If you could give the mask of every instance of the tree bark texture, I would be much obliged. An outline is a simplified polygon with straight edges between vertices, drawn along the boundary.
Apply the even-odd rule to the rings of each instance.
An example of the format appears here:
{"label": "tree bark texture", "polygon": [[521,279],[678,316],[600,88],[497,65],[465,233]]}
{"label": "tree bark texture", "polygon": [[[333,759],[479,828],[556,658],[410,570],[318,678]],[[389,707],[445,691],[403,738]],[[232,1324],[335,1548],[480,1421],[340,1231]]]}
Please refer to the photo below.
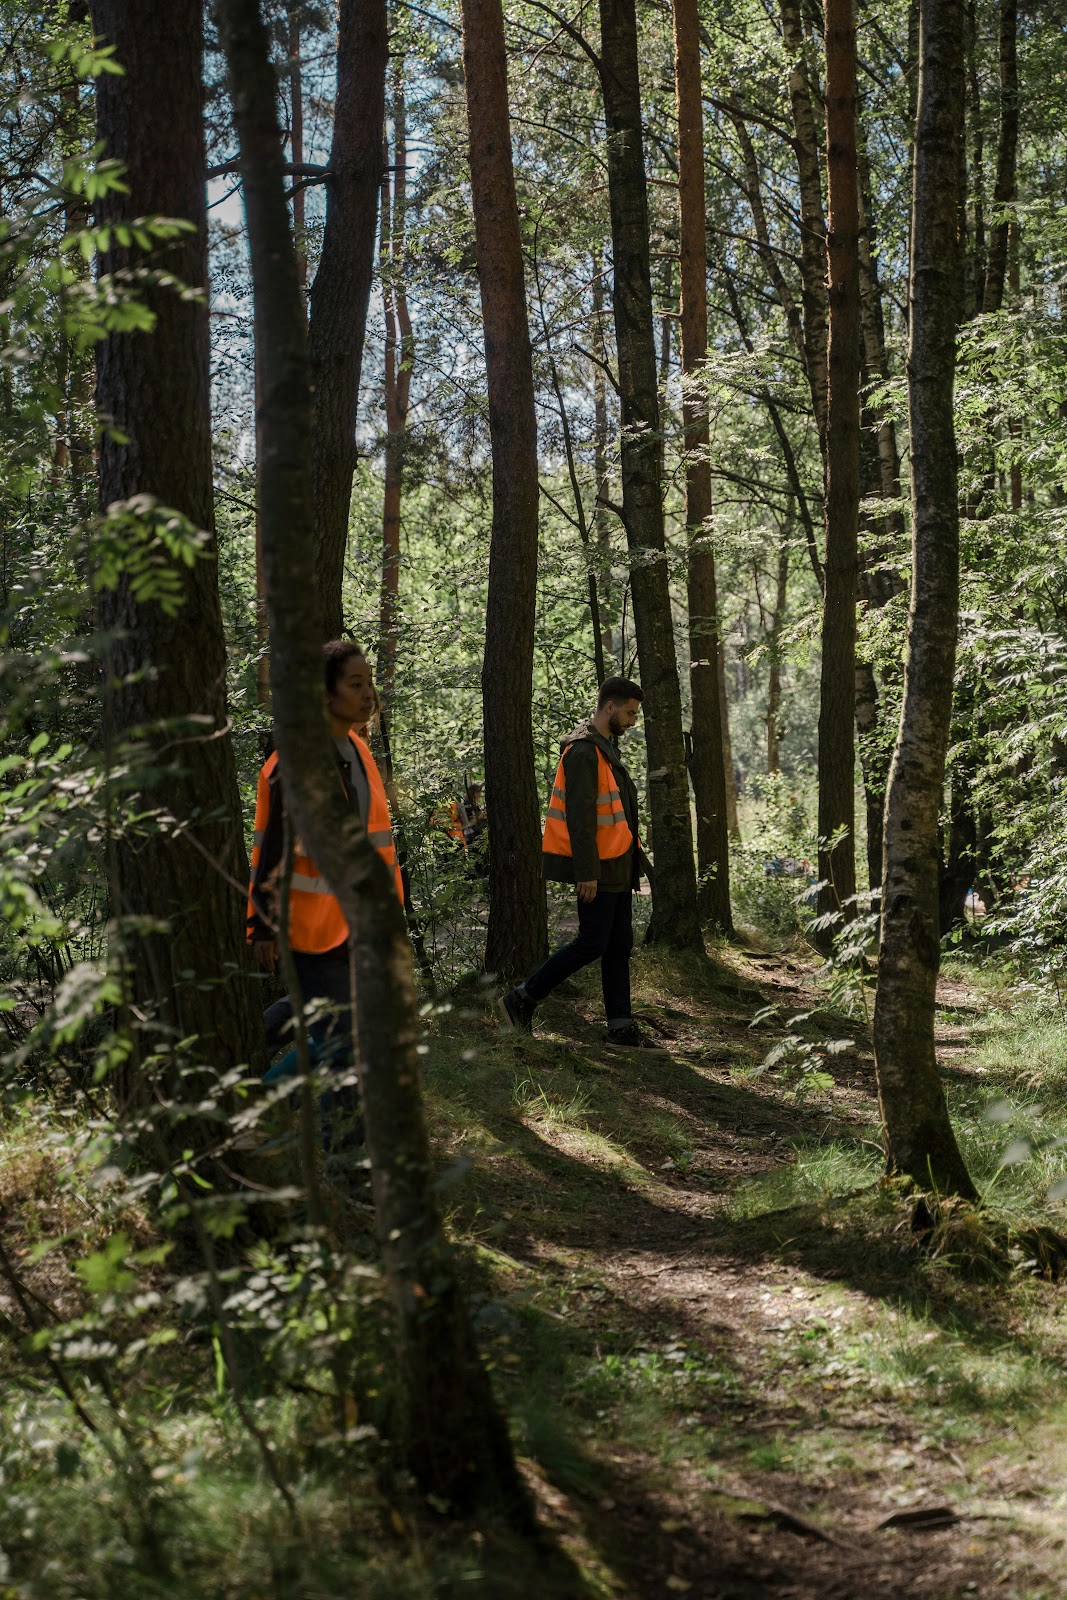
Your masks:
{"label": "tree bark texture", "polygon": [[934,1012],[940,952],[938,911],[939,819],[951,715],[958,618],[959,566],[958,474],[953,408],[958,280],[958,148],[963,132],[964,0],[921,0],[920,70],[913,185],[907,372],[912,463],[913,567],[903,709],[887,794],[879,971],[874,1023],[876,1068],[889,1167],[922,1186],[973,1197],[974,1189],[951,1128],[934,1047]]}
{"label": "tree bark texture", "polygon": [[[855,663],[860,447],[859,194],[856,131],[856,42],[854,0],[826,0],[826,45],[828,359],[826,430],[826,534],[818,753],[818,806],[820,915],[841,911],[850,918],[855,890]],[[829,946],[833,931],[826,928],[821,941]]]}
{"label": "tree bark texture", "polygon": [[969,221],[963,232],[964,248],[961,263],[962,290],[964,302],[962,317],[969,318],[981,309],[986,271],[985,180],[985,134],[981,87],[978,74],[977,47],[977,0],[968,0],[967,13],[964,166],[966,171],[968,159],[968,135],[970,144],[970,164],[964,202],[971,196],[973,225]]}
{"label": "tree bark texture", "polygon": [[731,838],[739,841],[741,837],[737,803],[738,795],[732,751],[729,705],[726,692],[726,665],[724,645],[720,637],[718,649],[718,677],[720,708],[720,723],[722,734],[724,770],[726,775],[726,810],[728,831]]}
{"label": "tree bark texture", "polygon": [[[146,806],[162,805],[181,827],[180,839],[166,831],[117,847],[118,913],[166,920],[167,934],[143,933],[123,944],[131,998],[140,1014],[174,1028],[176,1038],[199,1034],[201,1054],[225,1068],[260,1058],[262,1029],[255,985],[248,981],[241,898],[231,885],[248,881],[236,770],[226,707],[226,660],[214,539],[191,568],[180,567],[183,604],[173,617],[152,601],[137,602],[127,582],[100,597],[100,623],[114,639],[106,664],[105,720],[112,739],[136,739],[155,772],[145,791]],[[97,126],[106,156],[123,163],[128,194],[111,193],[98,206],[98,223],[111,225],[154,214],[190,220],[195,229],[148,253],[114,248],[101,263],[107,273],[148,267],[201,291],[207,285],[207,241],[202,103],[203,40],[201,0],[179,0],[161,7],[123,5],[119,0],[93,0],[94,34],[113,47],[124,74],[103,74],[97,81]],[[157,320],[153,332],[113,334],[97,347],[97,411],[104,426],[99,444],[99,492],[102,509],[143,493],[182,513],[199,529],[214,532],[207,304],[159,285],[141,291]]]}
{"label": "tree bark texture", "polygon": [[317,584],[323,640],[339,635],[343,625],[342,593],[353,475],[356,463],[356,422],[362,357],[373,270],[384,121],[385,74],[388,55],[387,0],[340,0],[338,15],[336,95],[322,249],[309,297],[308,350],[312,368],[315,410],[314,448]]}
{"label": "tree bark texture", "polygon": [[614,268],[614,306],[621,414],[622,509],[630,556],[632,603],[644,699],[649,803],[655,870],[650,938],[682,946],[702,947],[689,803],[689,789],[669,586],[662,498],[662,453],[651,286],[647,186],[644,164],[635,0],[600,0],[601,74],[607,130],[607,157]]}
{"label": "tree bark texture", "polygon": [[700,38],[698,0],[674,0],[675,81],[679,123],[678,158],[680,241],[680,330],[686,462],[686,519],[688,543],[687,588],[692,716],[692,779],[696,805],[700,911],[725,933],[732,933],[729,873],[729,841],[726,774],[720,712],[718,626],[715,560],[711,540],[712,494],[708,413],[703,371],[707,353],[707,257]]}
{"label": "tree bark texture", "polygon": [[800,227],[803,327],[806,372],[812,396],[814,414],[824,451],[826,438],[828,318],[826,271],[826,230],[819,159],[819,142],[807,56],[801,0],[778,0],[784,41],[790,65],[788,85],[794,128],[794,147],[800,196]]}
{"label": "tree bark texture", "polygon": [[615,655],[614,622],[615,613],[612,580],[611,513],[608,505],[609,489],[607,379],[605,372],[607,353],[604,326],[603,264],[599,247],[593,253],[592,295],[595,351],[598,359],[593,368],[594,418],[594,470],[596,497],[593,521],[596,553],[595,566],[601,626],[602,654]]}
{"label": "tree bark texture", "polygon": [[387,435],[385,451],[383,503],[383,537],[377,672],[378,687],[386,710],[391,713],[395,689],[396,658],[399,639],[399,585],[401,558],[401,512],[403,481],[403,460],[415,345],[405,283],[405,247],[407,191],[407,145],[403,61],[394,64],[392,97],[393,161],[388,160],[388,139],[383,144],[380,263],[385,321],[384,378]]}
{"label": "tree bark texture", "polygon": [[1000,85],[1000,121],[993,205],[996,216],[990,231],[988,254],[981,308],[984,313],[996,312],[1002,307],[1008,267],[1011,216],[1007,213],[1017,197],[1016,163],[1019,122],[1019,95],[1017,67],[1018,0],[1000,0],[998,42]]}
{"label": "tree bark texture", "polygon": [[396,1312],[406,1460],[422,1487],[461,1507],[501,1497],[521,1518],[526,1510],[507,1435],[479,1358],[431,1187],[430,1157],[417,1057],[417,1011],[410,950],[390,878],[339,788],[323,701],[318,597],[314,590],[313,418],[303,303],[283,179],[283,157],[267,35],[256,0],[219,0],[218,15],[232,89],[249,234],[256,323],[262,357],[262,475],[266,580],[271,627],[272,692],[281,772],[293,821],[341,904],[349,927],[364,1112],[381,1256]]}
{"label": "tree bark texture", "polygon": [[532,680],[536,601],[539,494],[535,400],[525,283],[511,145],[502,0],[463,0],[463,39],[476,248],[482,307],[493,467],[493,515],[482,683],[487,808],[490,818],[490,909],[484,965],[510,982],[536,967],[548,946],[545,899],[540,860],[540,808],[533,753]]}

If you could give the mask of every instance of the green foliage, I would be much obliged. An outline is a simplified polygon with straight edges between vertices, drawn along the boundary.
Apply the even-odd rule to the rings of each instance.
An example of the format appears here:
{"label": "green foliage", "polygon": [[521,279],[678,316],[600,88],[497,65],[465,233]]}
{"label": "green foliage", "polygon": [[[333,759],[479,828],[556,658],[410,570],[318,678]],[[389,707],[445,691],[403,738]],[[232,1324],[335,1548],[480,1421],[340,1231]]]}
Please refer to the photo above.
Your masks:
{"label": "green foliage", "polygon": [[731,850],[731,887],[736,920],[781,938],[803,931],[811,916],[811,892],[815,879],[815,832],[802,797],[782,774],[770,774],[755,786],[758,799],[745,808],[742,841],[735,841]]}

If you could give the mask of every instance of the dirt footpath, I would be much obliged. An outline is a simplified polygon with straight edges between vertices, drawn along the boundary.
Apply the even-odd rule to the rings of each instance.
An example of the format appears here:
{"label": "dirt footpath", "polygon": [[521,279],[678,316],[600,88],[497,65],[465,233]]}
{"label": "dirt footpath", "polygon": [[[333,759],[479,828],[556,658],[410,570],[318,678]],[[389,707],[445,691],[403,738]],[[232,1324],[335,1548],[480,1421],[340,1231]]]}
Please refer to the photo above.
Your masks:
{"label": "dirt footpath", "polygon": [[[834,1088],[799,1105],[774,1071],[747,1077],[774,1037],[748,1025],[758,1006],[776,1000],[787,1014],[821,1004],[804,958],[770,958],[737,956],[695,1000],[680,981],[667,992],[661,968],[645,974],[637,1008],[670,1048],[667,1057],[623,1057],[600,1046],[595,985],[582,986],[539,1014],[537,1040],[492,1040],[483,1047],[480,1111],[487,1140],[455,1218],[492,1260],[485,1305],[512,1322],[498,1338],[490,1316],[485,1334],[518,1409],[541,1403],[568,1434],[572,1453],[534,1438],[527,1465],[548,1519],[604,1595],[843,1600],[874,1595],[942,1600],[974,1596],[1043,1600],[1067,1594],[1067,1497],[1059,1470],[1067,1453],[1067,1389],[1058,1349],[1039,1349],[1042,1331],[1058,1317],[1058,1290],[1030,1283],[1012,1292],[956,1279],[917,1250],[904,1201],[879,1182],[873,1070],[862,1027],[834,1018],[834,1036],[854,1044],[831,1059]],[[954,1074],[967,1073],[966,1026],[950,1026],[943,1040]],[[954,1016],[981,1000],[957,983],[946,988]]]}

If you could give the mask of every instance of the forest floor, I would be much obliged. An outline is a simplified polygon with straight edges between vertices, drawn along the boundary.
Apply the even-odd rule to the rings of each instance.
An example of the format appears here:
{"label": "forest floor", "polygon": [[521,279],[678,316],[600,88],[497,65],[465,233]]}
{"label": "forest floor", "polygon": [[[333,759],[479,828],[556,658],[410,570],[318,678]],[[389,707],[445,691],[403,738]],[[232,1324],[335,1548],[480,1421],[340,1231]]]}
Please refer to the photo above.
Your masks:
{"label": "forest floor", "polygon": [[[295,1535],[235,1404],[222,1358],[183,1317],[184,1296],[199,1281],[162,1262],[154,1221],[113,1165],[94,1177],[91,1122],[82,1159],[70,1157],[70,1124],[43,1093],[0,1122],[0,1236],[43,1313],[60,1306],[83,1355],[90,1328],[106,1328],[112,1354],[136,1331],[171,1343],[133,1342],[118,1370],[144,1437],[126,1452],[86,1436],[14,1332],[38,1313],[0,1292],[0,1600],[519,1600],[868,1600],[1061,1600],[1067,1591],[1067,1289],[1035,1277],[1007,1232],[1012,1222],[1057,1221],[1048,1197],[1067,1150],[1067,1023],[990,960],[949,962],[940,988],[939,1053],[956,1128],[987,1210],[951,1209],[932,1237],[916,1238],[908,1197],[884,1180],[864,993],[827,979],[804,944],[770,950],[749,937],[697,960],[639,948],[634,963],[636,1012],[668,1048],[662,1055],[621,1052],[603,1044],[598,975],[587,971],[538,1010],[535,1038],[503,1030],[488,990],[476,982],[428,1012],[424,1062],[442,1199],[478,1330],[542,1524],[563,1555],[545,1561],[492,1521],[456,1525],[383,1472],[371,1426],[339,1477],[330,1368],[289,1272],[305,1248],[252,1268],[235,1298],[266,1306],[261,1334],[242,1347],[241,1380],[301,1505]],[[354,1283],[367,1286],[366,1344],[387,1392],[391,1354],[366,1195],[347,1208],[336,1191]],[[305,1344],[269,1356],[271,1326]],[[78,1324],[90,1288],[103,1323]],[[165,1327],[153,1307],[168,1288],[174,1306]],[[762,1064],[787,1035],[798,1041],[773,1065]],[[131,1237],[109,1241],[116,1213]],[[100,1193],[116,1193],[117,1213],[100,1208]],[[137,1289],[130,1326],[120,1297]]]}
{"label": "forest floor", "polygon": [[[998,1266],[972,1213],[959,1213],[925,1249],[916,1241],[905,1196],[882,1181],[875,1087],[866,1027],[829,1007],[811,951],[770,952],[750,941],[683,964],[642,950],[635,964],[635,1010],[670,1049],[665,1057],[610,1051],[601,1044],[598,983],[588,973],[538,1011],[535,1039],[501,1032],[479,1007],[439,1015],[431,1041],[427,1075],[454,1235],[469,1248],[479,1334],[510,1408],[542,1516],[571,1555],[592,1596],[847,1600],[869,1596],[1051,1600],[1067,1593],[1067,1338],[1062,1289],[1033,1277],[1022,1260]],[[992,972],[957,965],[940,986],[939,1051],[954,1115],[971,1169],[1005,1214],[1043,1215],[1048,1178],[1000,1161],[1011,1137],[1034,1128],[1037,1095],[1062,1068],[1064,1032],[1020,1015],[1016,998]],[[818,1064],[834,1082],[798,1100],[789,1066],[755,1070],[794,1013],[811,1013],[796,1030],[814,1045],[839,1042]],[[781,1011],[753,1028],[753,1016],[772,1003]]]}

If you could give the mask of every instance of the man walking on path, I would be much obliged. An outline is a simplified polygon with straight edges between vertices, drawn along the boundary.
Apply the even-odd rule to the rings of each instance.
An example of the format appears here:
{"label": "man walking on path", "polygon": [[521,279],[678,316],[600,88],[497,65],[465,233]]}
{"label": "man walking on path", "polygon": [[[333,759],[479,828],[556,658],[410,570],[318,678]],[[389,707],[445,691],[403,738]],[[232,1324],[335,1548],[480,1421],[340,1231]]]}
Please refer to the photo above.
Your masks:
{"label": "man walking on path", "polygon": [[639,685],[625,678],[612,676],[601,686],[596,713],[565,737],[554,783],[543,838],[543,868],[546,879],[576,884],[579,926],[578,936],[553,953],[530,977],[500,998],[501,1009],[511,1027],[531,1032],[535,1008],[560,982],[599,958],[607,1023],[606,1042],[632,1049],[655,1050],[661,1048],[645,1036],[633,1021],[630,994],[630,960],[633,943],[632,894],[639,885],[641,860],[636,789],[620,759],[617,742],[637,721],[643,696]]}

